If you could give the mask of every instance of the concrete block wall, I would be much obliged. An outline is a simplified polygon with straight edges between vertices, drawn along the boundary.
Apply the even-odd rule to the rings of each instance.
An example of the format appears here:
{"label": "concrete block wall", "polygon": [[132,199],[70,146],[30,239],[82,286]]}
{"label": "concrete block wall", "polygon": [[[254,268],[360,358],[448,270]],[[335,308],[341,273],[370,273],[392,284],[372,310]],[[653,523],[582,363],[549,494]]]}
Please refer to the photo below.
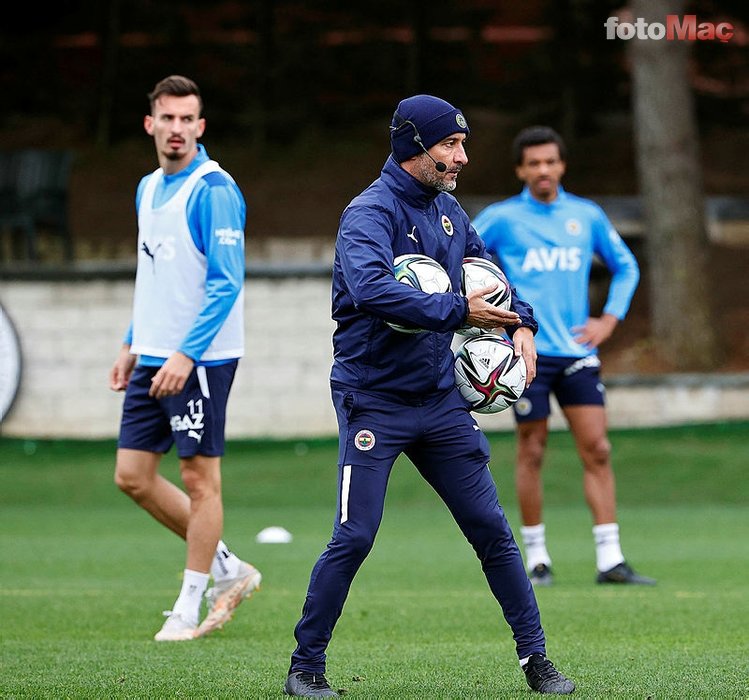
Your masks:
{"label": "concrete block wall", "polygon": [[[130,279],[83,279],[0,280],[0,300],[17,328],[23,348],[23,380],[16,402],[0,429],[4,436],[100,438],[117,435],[123,395],[108,390],[108,375],[129,320],[133,288]],[[295,437],[334,436],[337,430],[328,388],[333,324],[330,318],[330,282],[326,274],[286,278],[276,274],[264,276],[250,272],[246,286],[246,356],[241,362],[229,403],[227,433],[229,437]],[[606,377],[611,427],[645,426],[726,420],[749,419],[749,374],[728,375],[671,375],[663,377]],[[476,416],[480,425],[486,430],[511,430],[514,426],[510,411],[490,416]],[[552,429],[564,426],[557,408],[552,420]]]}
{"label": "concrete block wall", "polygon": [[[130,318],[133,288],[131,281],[88,281],[0,282],[0,299],[19,333],[23,355],[23,374],[20,392],[0,431],[6,436],[101,438],[117,436],[123,394],[108,390],[108,375]],[[247,279],[245,301],[246,325],[246,356],[240,363],[228,409],[227,435],[231,437],[272,437],[334,435],[337,431],[327,383],[332,354],[329,280],[302,278],[289,280]]]}

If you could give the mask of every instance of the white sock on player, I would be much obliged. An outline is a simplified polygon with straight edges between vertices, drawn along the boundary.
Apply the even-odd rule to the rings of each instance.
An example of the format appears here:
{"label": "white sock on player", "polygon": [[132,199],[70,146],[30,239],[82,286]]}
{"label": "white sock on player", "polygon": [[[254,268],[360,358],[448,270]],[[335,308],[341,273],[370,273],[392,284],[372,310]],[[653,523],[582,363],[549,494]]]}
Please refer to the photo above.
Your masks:
{"label": "white sock on player", "polygon": [[532,526],[522,526],[520,530],[524,548],[527,570],[533,570],[538,564],[544,564],[549,567],[551,566],[551,559],[546,548],[545,539],[545,525],[542,523]]}
{"label": "white sock on player", "polygon": [[197,625],[199,620],[201,603],[210,577],[210,574],[184,569],[183,580],[181,591],[172,609],[172,613],[178,615],[186,622]]}
{"label": "white sock on player", "polygon": [[238,574],[241,561],[236,555],[231,552],[223,541],[219,540],[215,554],[212,563],[210,572],[216,582],[228,579],[235,578]]}
{"label": "white sock on player", "polygon": [[597,568],[599,572],[605,572],[625,561],[620,545],[619,534],[619,527],[617,523],[594,525],[592,529],[595,543]]}

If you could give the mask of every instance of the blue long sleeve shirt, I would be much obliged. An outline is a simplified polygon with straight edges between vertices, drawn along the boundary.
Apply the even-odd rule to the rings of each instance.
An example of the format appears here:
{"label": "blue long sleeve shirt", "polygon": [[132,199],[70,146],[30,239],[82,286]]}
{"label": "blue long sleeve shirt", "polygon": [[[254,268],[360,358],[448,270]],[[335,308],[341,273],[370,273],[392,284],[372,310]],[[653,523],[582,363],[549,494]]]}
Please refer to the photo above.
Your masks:
{"label": "blue long sleeve shirt", "polygon": [[621,319],[626,315],[639,280],[639,268],[635,258],[601,208],[592,201],[567,193],[560,186],[557,198],[549,204],[535,200],[526,186],[521,194],[491,205],[478,214],[473,223],[486,246],[522,297],[532,305],[539,327],[535,344],[540,355],[582,357],[598,352],[575,341],[573,328],[584,325],[589,317],[589,287],[591,267],[595,256],[599,256],[612,275],[603,312]]}

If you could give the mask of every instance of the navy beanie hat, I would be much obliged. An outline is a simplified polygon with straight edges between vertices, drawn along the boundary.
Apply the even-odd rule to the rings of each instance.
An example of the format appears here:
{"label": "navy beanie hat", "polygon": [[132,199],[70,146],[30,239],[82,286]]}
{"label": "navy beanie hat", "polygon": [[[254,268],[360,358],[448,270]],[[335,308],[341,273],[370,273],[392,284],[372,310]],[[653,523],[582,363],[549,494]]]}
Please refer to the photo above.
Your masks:
{"label": "navy beanie hat", "polygon": [[429,95],[421,94],[404,99],[399,104],[393,116],[390,128],[390,136],[392,152],[395,160],[401,163],[416,155],[424,152],[415,137],[420,136],[424,148],[428,149],[448,136],[455,133],[470,133],[466,120],[461,111],[442,99]]}

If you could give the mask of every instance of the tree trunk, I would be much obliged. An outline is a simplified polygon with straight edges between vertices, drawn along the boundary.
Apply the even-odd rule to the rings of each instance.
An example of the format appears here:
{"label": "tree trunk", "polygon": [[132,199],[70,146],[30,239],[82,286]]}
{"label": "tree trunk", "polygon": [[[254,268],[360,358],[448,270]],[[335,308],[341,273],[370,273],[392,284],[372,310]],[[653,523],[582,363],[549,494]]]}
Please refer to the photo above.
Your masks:
{"label": "tree trunk", "polygon": [[120,0],[110,0],[105,6],[105,24],[101,37],[103,54],[102,63],[102,73],[96,133],[96,142],[99,147],[106,148],[111,144],[112,130],[112,120],[117,83],[117,68],[119,52],[120,32]]}
{"label": "tree trunk", "polygon": [[260,155],[264,152],[267,145],[269,126],[273,121],[277,107],[275,86],[277,81],[277,71],[275,11],[275,0],[258,0],[257,5],[258,41],[256,67],[257,92],[250,104],[255,106],[251,108],[253,127],[253,147]]}
{"label": "tree trunk", "polygon": [[424,91],[424,87],[427,76],[425,60],[429,50],[429,10],[424,0],[412,0],[406,5],[409,24],[413,32],[413,42],[408,46],[405,76],[405,89],[406,93],[413,95]]}
{"label": "tree trunk", "polygon": [[[639,182],[644,202],[652,316],[652,329],[658,351],[668,363],[679,370],[706,370],[715,368],[719,361],[707,273],[708,251],[696,118],[688,71],[689,41],[655,39],[630,39],[633,76],[633,103]],[[683,16],[684,4],[681,0],[634,0],[630,6],[633,19],[664,23],[668,14]]]}

